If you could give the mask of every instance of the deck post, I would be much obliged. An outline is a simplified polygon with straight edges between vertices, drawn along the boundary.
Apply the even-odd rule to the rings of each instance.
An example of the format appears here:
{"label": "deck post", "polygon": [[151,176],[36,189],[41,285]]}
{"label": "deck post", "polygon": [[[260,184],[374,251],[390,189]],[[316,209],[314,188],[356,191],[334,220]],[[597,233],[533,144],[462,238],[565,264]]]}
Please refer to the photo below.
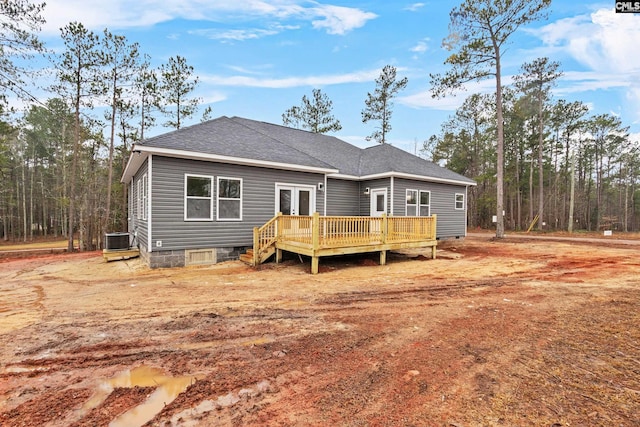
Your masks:
{"label": "deck post", "polygon": [[381,250],[380,253],[380,265],[386,265],[386,250]]}
{"label": "deck post", "polygon": [[387,243],[388,227],[388,218],[386,213],[382,214],[382,222],[381,239],[381,243],[383,244]]}
{"label": "deck post", "polygon": [[276,264],[280,263],[282,261],[282,257],[283,251],[280,249],[276,248],[276,254],[275,260]]}
{"label": "deck post", "polygon": [[437,215],[433,213],[432,217],[430,235],[431,239],[435,240],[436,238],[436,231]]}
{"label": "deck post", "polygon": [[320,216],[319,212],[314,212],[312,216],[312,252],[313,254],[311,258],[311,274],[318,274],[319,270],[319,256],[317,256],[320,244]]}
{"label": "deck post", "polygon": [[[431,238],[435,241],[437,236],[436,231],[437,215],[435,214],[431,216],[433,217],[433,218],[431,222],[431,230],[430,234]],[[432,259],[436,260],[436,245],[435,243],[432,247]]]}
{"label": "deck post", "polygon": [[253,230],[253,265],[258,267],[259,263],[259,245],[260,247],[259,240],[259,227],[254,227]]}

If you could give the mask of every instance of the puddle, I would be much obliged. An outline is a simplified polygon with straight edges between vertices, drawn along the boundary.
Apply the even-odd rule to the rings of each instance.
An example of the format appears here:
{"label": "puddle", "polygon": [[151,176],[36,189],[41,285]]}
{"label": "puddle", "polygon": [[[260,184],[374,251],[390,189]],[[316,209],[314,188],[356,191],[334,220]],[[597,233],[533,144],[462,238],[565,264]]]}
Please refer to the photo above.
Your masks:
{"label": "puddle", "polygon": [[155,391],[149,395],[147,399],[139,405],[120,415],[110,422],[109,427],[128,427],[141,426],[153,418],[163,407],[171,402],[191,384],[205,376],[200,375],[175,377],[167,376],[161,369],[145,366],[141,366],[130,370],[124,371],[112,378],[101,382],[96,393],[83,407],[83,412],[87,412],[103,403],[104,401],[115,388],[148,387],[156,387]]}

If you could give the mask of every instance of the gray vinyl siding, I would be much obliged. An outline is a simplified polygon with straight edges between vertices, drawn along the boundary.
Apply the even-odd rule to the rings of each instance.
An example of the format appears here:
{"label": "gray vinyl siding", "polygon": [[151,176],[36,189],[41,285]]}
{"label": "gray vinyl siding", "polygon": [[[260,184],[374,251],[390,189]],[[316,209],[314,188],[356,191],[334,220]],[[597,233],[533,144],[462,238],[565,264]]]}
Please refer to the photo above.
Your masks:
{"label": "gray vinyl siding", "polygon": [[130,206],[129,227],[129,233],[135,236],[134,246],[146,247],[148,239],[148,220],[138,218],[138,181],[142,179],[143,175],[148,173],[148,161],[145,161],[135,175],[133,179],[133,187],[129,199]]}
{"label": "gray vinyl siding", "polygon": [[[430,191],[430,211],[431,215],[437,215],[437,238],[462,237],[466,235],[466,187],[447,184],[409,180],[405,179],[395,178],[394,183],[394,193],[393,198],[395,216],[406,216],[406,189]],[[461,210],[455,210],[455,193],[461,193],[465,194],[465,209]]]}
{"label": "gray vinyl siding", "polygon": [[362,197],[360,197],[359,204],[359,211],[361,216],[370,216],[370,195],[364,195],[365,189],[368,187],[370,190],[383,188],[387,188],[387,213],[391,214],[391,208],[390,210],[392,196],[391,198],[390,178],[383,178],[385,179],[380,179],[360,182],[360,186]]}
{"label": "gray vinyl siding", "polygon": [[366,196],[361,196],[360,184],[356,181],[333,179],[328,179],[326,191],[327,205],[327,216],[359,216],[359,207],[358,203],[360,198]]}
{"label": "gray vinyl siding", "polygon": [[[316,186],[320,182],[324,182],[324,175],[318,174],[201,161],[153,156],[152,205],[152,250],[175,250],[204,248],[252,246],[253,228],[261,226],[275,215],[275,183],[283,183]],[[184,221],[184,190],[185,174],[212,176],[214,180],[213,203],[213,221]],[[216,204],[217,180],[220,176],[228,178],[242,178],[242,221],[216,221],[217,208]],[[324,195],[316,190],[316,211],[323,212],[324,206]],[[157,241],[162,241],[162,248],[156,247]]]}

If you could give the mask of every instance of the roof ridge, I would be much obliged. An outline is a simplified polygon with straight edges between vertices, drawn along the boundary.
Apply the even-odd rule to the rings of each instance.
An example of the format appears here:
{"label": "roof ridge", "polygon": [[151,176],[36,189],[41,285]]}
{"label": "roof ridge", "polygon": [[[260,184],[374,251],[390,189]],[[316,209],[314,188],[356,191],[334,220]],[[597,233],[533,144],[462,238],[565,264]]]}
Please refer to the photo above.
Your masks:
{"label": "roof ridge", "polygon": [[[324,160],[318,158],[308,153],[306,153],[286,143],[286,142],[276,138],[273,136],[239,121],[238,119],[245,121],[252,122],[263,123],[267,125],[278,126],[270,123],[257,121],[245,118],[234,116],[230,120],[237,124],[260,134],[287,147],[292,150],[295,150],[296,152],[314,159],[318,161],[331,168],[335,168],[335,166],[328,163]],[[289,128],[285,126],[280,126],[287,129],[294,130],[299,130],[297,129]]]}

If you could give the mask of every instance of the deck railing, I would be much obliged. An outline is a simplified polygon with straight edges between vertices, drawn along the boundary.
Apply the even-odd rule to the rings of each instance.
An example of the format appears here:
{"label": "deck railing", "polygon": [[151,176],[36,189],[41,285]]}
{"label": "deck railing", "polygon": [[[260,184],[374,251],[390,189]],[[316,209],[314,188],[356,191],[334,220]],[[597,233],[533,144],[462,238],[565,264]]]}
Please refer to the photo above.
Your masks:
{"label": "deck railing", "polygon": [[262,252],[273,245],[276,241],[278,236],[277,237],[278,222],[282,215],[280,212],[279,214],[260,227],[255,227],[253,231],[253,258],[254,260],[253,265],[258,265],[260,262]]}
{"label": "deck railing", "polygon": [[261,252],[278,241],[282,241],[306,246],[317,249],[347,247],[436,240],[436,216],[424,217],[394,217],[338,216],[322,216],[315,212],[312,216],[292,216],[279,214],[263,226],[254,230],[254,256],[257,263]]}

